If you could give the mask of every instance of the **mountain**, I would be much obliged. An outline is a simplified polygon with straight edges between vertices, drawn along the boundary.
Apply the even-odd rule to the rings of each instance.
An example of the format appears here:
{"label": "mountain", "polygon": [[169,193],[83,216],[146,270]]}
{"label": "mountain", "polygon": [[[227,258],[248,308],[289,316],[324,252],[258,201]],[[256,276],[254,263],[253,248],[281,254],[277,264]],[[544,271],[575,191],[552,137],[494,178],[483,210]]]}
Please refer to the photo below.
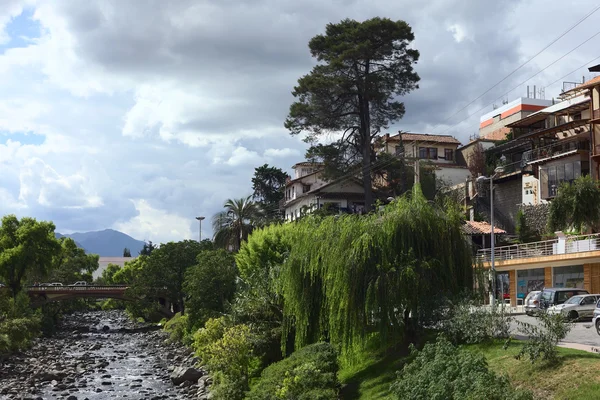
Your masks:
{"label": "mountain", "polygon": [[145,242],[137,240],[128,235],[118,231],[110,229],[99,231],[68,234],[56,233],[57,239],[64,236],[72,238],[76,242],[78,246],[82,248],[89,254],[97,254],[103,257],[122,257],[124,248],[128,248],[133,256],[137,256],[143,247]]}

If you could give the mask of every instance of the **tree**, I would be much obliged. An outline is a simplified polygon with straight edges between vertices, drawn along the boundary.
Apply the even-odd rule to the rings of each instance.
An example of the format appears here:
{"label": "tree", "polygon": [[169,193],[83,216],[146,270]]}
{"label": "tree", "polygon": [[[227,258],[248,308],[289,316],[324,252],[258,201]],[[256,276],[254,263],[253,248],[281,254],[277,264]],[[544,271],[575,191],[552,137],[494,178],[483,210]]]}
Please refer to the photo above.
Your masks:
{"label": "tree", "polygon": [[151,242],[153,241],[148,241],[150,242],[145,243],[142,249],[139,253],[139,255],[148,256],[152,253],[152,251],[156,249],[158,247]]}
{"label": "tree", "polygon": [[126,248],[124,248],[123,253],[123,257],[131,257],[131,254],[130,249]]}
{"label": "tree", "polygon": [[115,279],[115,275],[121,270],[121,266],[114,264],[109,263],[105,269],[102,272],[100,280],[101,280],[102,284],[109,285],[113,285],[118,283]]}
{"label": "tree", "polygon": [[283,199],[286,182],[289,177],[284,171],[276,167],[270,167],[267,163],[262,166],[255,168],[254,177],[252,178],[253,192],[253,200],[257,202],[269,215],[273,215],[273,213],[279,209],[279,202]]}
{"label": "tree", "polygon": [[521,243],[528,243],[539,240],[539,235],[531,228],[527,222],[525,214],[522,210],[518,210],[516,217],[516,230],[518,241]]}
{"label": "tree", "polygon": [[181,313],[183,315],[185,311],[184,304],[185,297],[183,288],[185,280],[186,271],[196,264],[196,258],[202,250],[202,245],[196,241],[192,240],[185,240],[178,242],[170,242],[162,245],[149,256],[142,272],[135,281],[135,285],[139,291],[141,290],[149,298],[156,298],[163,297],[171,301]]}
{"label": "tree", "polygon": [[473,152],[469,157],[468,162],[468,168],[472,178],[475,179],[479,176],[486,175],[486,158],[483,146],[479,141],[474,145]]}
{"label": "tree", "polygon": [[566,183],[562,183],[559,188],[558,193],[550,205],[549,218],[548,224],[551,231],[563,231],[571,229],[581,233],[585,231],[598,231],[600,228],[600,189],[597,182],[590,175],[578,177],[572,184]]}
{"label": "tree", "polygon": [[12,291],[13,298],[19,293],[28,274],[37,274],[44,277],[52,266],[53,258],[60,252],[61,246],[54,234],[55,227],[52,222],[38,221],[32,218],[25,217],[20,220],[14,215],[7,215],[2,218],[2,224],[0,228],[0,276]]}
{"label": "tree", "polygon": [[383,129],[402,118],[405,112],[404,104],[396,99],[418,87],[419,76],[412,70],[419,57],[419,52],[408,47],[414,38],[410,25],[403,21],[395,21],[385,18],[374,18],[362,22],[346,19],[336,24],[328,24],[324,35],[316,35],[309,43],[311,53],[320,63],[314,67],[310,73],[300,78],[292,94],[298,100],[292,104],[285,125],[292,135],[307,132],[307,142],[314,142],[318,136],[332,132],[343,134],[340,142],[352,146],[361,159],[366,208],[370,210],[373,200],[371,180],[372,141]]}
{"label": "tree", "polygon": [[[48,277],[52,281],[63,282],[68,283],[82,280],[89,281],[93,279],[93,274],[99,266],[99,256],[94,254],[86,254],[84,249],[79,248],[73,239],[65,237],[59,239],[60,246],[60,250],[54,258],[52,267]],[[41,277],[36,277],[35,281],[41,279]]]}
{"label": "tree", "polygon": [[224,204],[225,211],[219,212],[213,216],[212,221],[214,236],[213,238],[215,245],[236,251],[240,248],[242,241],[245,241],[261,216],[260,210],[256,203],[251,200],[251,195],[245,198],[235,199],[228,199]]}
{"label": "tree", "polygon": [[202,328],[208,319],[221,317],[227,305],[232,300],[235,292],[237,272],[233,257],[229,252],[219,248],[219,250],[203,251],[197,256],[197,264],[187,270],[185,279],[184,290],[188,295],[186,302],[190,324],[195,329]]}

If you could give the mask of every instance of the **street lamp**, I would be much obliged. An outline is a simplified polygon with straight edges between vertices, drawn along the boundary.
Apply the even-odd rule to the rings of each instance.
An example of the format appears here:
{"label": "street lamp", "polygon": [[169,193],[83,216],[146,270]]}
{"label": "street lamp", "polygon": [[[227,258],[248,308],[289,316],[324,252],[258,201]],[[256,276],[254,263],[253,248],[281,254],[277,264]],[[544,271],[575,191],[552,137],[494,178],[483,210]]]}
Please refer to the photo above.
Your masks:
{"label": "street lamp", "polygon": [[[496,289],[495,280],[496,276],[495,263],[495,246],[494,223],[493,183],[493,179],[504,171],[504,167],[500,166],[495,169],[493,176],[488,177],[480,176],[477,179],[478,182],[490,181],[490,212],[491,234],[491,273],[492,289],[491,306],[494,307],[495,305],[495,293]],[[501,280],[502,296],[504,295],[503,290],[503,283]]]}
{"label": "street lamp", "polygon": [[199,221],[199,242],[201,242],[201,228],[202,220],[206,219],[205,218],[204,216],[199,216],[195,218]]}

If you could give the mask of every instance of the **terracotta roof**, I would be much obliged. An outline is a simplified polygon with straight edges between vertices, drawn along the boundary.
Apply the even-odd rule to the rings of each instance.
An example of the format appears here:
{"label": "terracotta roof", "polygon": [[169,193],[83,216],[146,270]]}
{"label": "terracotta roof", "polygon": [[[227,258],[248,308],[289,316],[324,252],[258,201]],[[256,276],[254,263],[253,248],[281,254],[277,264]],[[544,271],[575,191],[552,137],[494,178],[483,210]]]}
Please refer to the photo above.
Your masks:
{"label": "terracotta roof", "polygon": [[[466,221],[462,228],[464,233],[468,235],[487,235],[491,234],[491,226],[488,222]],[[494,234],[504,234],[507,232],[497,227],[494,227]]]}
{"label": "terracotta roof", "polygon": [[320,162],[313,162],[303,161],[305,162],[300,162],[293,165],[292,168],[294,168],[298,166],[310,166],[319,167],[324,165],[324,163]]}
{"label": "terracotta roof", "polygon": [[487,134],[481,137],[482,139],[493,140],[498,141],[506,139],[506,135],[510,132],[510,129],[506,127],[502,127]]}
{"label": "terracotta roof", "polygon": [[[413,133],[404,133],[391,136],[386,140],[391,141],[399,141],[401,134],[401,138],[403,141],[410,142],[420,141],[427,142],[450,143],[459,145],[462,143],[450,135],[421,134]],[[381,138],[386,141],[385,136]]]}

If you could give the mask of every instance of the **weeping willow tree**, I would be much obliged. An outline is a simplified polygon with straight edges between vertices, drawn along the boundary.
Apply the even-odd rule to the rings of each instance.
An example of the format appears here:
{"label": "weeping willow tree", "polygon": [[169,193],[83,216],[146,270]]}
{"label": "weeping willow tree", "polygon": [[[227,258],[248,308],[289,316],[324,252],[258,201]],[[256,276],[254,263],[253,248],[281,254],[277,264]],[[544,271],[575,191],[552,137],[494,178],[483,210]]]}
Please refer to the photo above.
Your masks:
{"label": "weeping willow tree", "polygon": [[428,300],[435,300],[444,295],[453,294],[472,288],[473,279],[472,260],[470,249],[460,229],[461,217],[458,208],[441,208],[427,201],[417,185],[411,194],[397,199],[381,214],[304,219],[295,224],[290,238],[291,248],[281,270],[280,281],[284,304],[284,335],[294,333],[296,349],[320,340],[329,340],[345,353],[357,344],[364,344],[369,332],[376,331],[384,338],[390,335],[405,332],[425,317]]}

